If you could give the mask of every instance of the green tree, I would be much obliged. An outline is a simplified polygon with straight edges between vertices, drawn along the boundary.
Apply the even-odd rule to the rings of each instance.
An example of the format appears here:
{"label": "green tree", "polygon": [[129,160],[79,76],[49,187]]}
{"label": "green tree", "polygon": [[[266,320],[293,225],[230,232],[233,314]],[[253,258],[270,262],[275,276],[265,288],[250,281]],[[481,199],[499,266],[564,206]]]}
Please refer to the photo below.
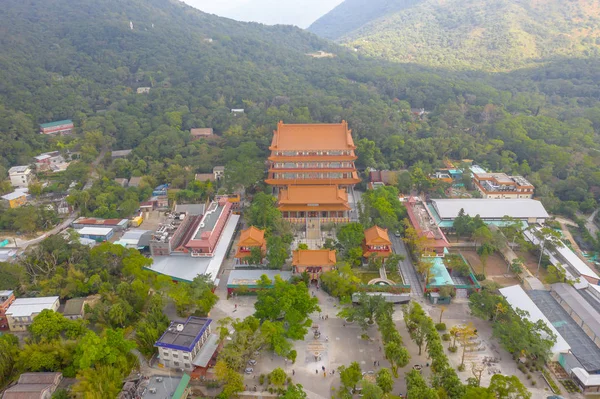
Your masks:
{"label": "green tree", "polygon": [[283,238],[279,236],[272,236],[267,239],[267,254],[266,256],[267,260],[269,269],[281,269],[285,263],[289,256],[289,243],[285,242]]}
{"label": "green tree", "polygon": [[86,399],[101,399],[117,397],[122,388],[122,384],[123,375],[120,370],[106,365],[99,365],[92,368],[86,368],[80,371],[77,375],[78,382],[72,387],[72,393],[79,397]]}
{"label": "green tree", "polygon": [[249,208],[244,213],[248,225],[252,226],[272,232],[277,224],[282,218],[281,212],[276,208],[276,197],[260,192],[255,195]]}
{"label": "green tree", "polygon": [[377,372],[376,379],[377,384],[381,389],[384,394],[390,393],[393,389],[394,382],[392,373],[386,368],[382,368]]}
{"label": "green tree", "polygon": [[271,383],[277,386],[281,386],[286,382],[287,376],[284,370],[278,367],[273,370],[269,375],[270,381]]}
{"label": "green tree", "polygon": [[362,378],[362,373],[360,365],[356,362],[352,362],[348,367],[341,365],[343,366],[338,367],[338,370],[342,384],[346,391],[354,390],[359,382]]}
{"label": "green tree", "polygon": [[302,282],[295,284],[282,280],[280,276],[275,276],[274,286],[272,289],[259,291],[255,305],[255,317],[262,321],[269,320],[273,322],[275,321],[282,320],[286,326],[285,331],[285,336],[294,340],[303,339],[312,323],[308,316],[312,313],[319,310],[317,298],[311,296],[306,285]]}
{"label": "green tree", "polygon": [[359,223],[352,222],[344,225],[337,231],[337,238],[341,252],[342,257],[354,266],[359,266],[362,261],[362,243],[364,239],[364,227]]}
{"label": "green tree", "polygon": [[362,380],[362,391],[361,393],[365,399],[379,399],[383,398],[384,394],[384,393],[381,387],[376,384],[371,383],[365,380]]}
{"label": "green tree", "polygon": [[19,351],[18,338],[11,334],[5,334],[0,337],[0,386],[4,386],[13,374],[15,370],[15,365],[17,361]]}
{"label": "green tree", "polygon": [[263,259],[265,254],[263,252],[262,248],[258,247],[251,247],[250,252],[250,254],[246,257],[246,261],[248,265],[261,265]]}
{"label": "green tree", "polygon": [[279,396],[283,399],[306,399],[308,395],[304,392],[303,387],[301,384],[289,384],[286,390],[283,395]]}
{"label": "green tree", "polygon": [[495,398],[502,399],[528,399],[532,397],[532,395],[522,383],[517,376],[507,376],[499,374],[495,374],[491,380],[488,390]]}
{"label": "green tree", "polygon": [[40,314],[35,317],[32,323],[28,328],[34,341],[45,340],[53,340],[58,338],[62,335],[68,338],[73,339],[83,335],[86,331],[85,324],[82,320],[71,320],[66,318],[62,314],[49,309],[44,309]]}

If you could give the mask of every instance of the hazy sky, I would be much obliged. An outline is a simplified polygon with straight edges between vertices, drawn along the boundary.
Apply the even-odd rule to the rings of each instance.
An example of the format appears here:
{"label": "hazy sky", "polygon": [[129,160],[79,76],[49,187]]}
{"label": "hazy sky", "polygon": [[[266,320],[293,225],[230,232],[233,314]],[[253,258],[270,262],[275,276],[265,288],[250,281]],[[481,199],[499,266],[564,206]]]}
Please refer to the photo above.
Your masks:
{"label": "hazy sky", "polygon": [[289,24],[298,26],[302,28],[307,28],[310,24],[342,2],[344,0],[183,0],[184,2],[205,12],[214,14],[242,21],[250,21],[259,22],[267,24]]}

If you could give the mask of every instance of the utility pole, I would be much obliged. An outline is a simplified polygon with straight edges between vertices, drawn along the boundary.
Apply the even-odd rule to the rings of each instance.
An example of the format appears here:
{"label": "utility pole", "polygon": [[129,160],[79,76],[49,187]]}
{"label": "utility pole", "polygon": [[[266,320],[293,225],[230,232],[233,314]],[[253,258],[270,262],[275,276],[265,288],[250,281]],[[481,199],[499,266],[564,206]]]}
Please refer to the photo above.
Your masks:
{"label": "utility pole", "polygon": [[541,250],[540,251],[540,255],[536,272],[536,278],[539,277],[539,271],[543,254],[545,243],[546,241],[545,236],[542,242]]}

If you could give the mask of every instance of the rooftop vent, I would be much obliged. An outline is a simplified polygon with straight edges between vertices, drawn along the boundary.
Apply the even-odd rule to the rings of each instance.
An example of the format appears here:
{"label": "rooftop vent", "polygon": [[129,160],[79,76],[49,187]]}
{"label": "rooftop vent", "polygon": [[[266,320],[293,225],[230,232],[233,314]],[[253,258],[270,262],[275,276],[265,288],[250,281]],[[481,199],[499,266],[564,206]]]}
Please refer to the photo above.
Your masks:
{"label": "rooftop vent", "polygon": [[177,327],[177,331],[179,332],[183,331],[184,327],[184,325],[182,324],[178,324]]}

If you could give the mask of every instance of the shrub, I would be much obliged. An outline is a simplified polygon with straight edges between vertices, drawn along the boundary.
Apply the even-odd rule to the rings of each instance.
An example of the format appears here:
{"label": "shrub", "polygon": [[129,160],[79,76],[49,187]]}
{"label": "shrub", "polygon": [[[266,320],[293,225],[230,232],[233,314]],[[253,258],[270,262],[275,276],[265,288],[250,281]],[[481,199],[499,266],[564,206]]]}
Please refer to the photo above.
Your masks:
{"label": "shrub", "polygon": [[437,323],[436,322],[435,327],[437,331],[442,331],[446,330],[446,324],[444,323]]}
{"label": "shrub", "polygon": [[442,340],[445,341],[450,341],[451,339],[451,337],[449,333],[444,333],[442,336]]}
{"label": "shrub", "polygon": [[262,385],[264,384],[265,380],[265,375],[263,374],[262,373],[259,377],[259,384]]}
{"label": "shrub", "polygon": [[533,379],[532,378],[531,374],[527,374],[526,378],[529,380]]}
{"label": "shrub", "polygon": [[466,365],[463,364],[459,365],[457,369],[459,370],[457,371],[463,372],[461,371],[465,371],[465,366]]}
{"label": "shrub", "polygon": [[455,353],[457,352],[458,348],[455,346],[450,346],[448,349],[450,352]]}
{"label": "shrub", "polygon": [[536,381],[534,380],[532,380],[531,383],[532,386],[535,386],[536,385]]}
{"label": "shrub", "polygon": [[481,274],[475,274],[475,277],[477,281],[484,281],[486,278],[485,274],[479,273]]}

